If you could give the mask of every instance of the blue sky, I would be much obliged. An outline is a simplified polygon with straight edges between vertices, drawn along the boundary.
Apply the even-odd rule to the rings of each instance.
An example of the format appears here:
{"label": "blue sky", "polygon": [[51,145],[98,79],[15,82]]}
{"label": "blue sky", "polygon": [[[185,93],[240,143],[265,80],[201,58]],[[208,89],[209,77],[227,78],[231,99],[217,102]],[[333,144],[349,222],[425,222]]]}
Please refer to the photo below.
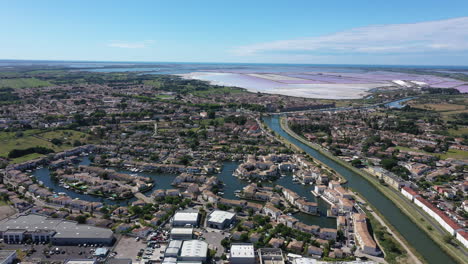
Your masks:
{"label": "blue sky", "polygon": [[398,64],[421,65],[468,65],[468,1],[415,0],[369,1],[349,0],[335,1],[260,1],[219,1],[172,0],[168,1],[81,1],[0,0],[0,59],[76,60],[133,61],[296,63],[341,64]]}

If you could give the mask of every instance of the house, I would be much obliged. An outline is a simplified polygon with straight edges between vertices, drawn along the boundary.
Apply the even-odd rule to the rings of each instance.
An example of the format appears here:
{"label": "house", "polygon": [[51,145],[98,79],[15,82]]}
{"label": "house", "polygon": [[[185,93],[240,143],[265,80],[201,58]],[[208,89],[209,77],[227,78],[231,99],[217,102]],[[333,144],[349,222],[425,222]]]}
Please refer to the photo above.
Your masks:
{"label": "house", "polygon": [[328,240],[336,240],[337,234],[337,229],[329,228],[321,228],[319,235],[320,238]]}
{"label": "house", "polygon": [[321,255],[322,257],[323,251],[321,248],[310,245],[307,249],[307,254],[312,256],[319,257],[320,259]]}
{"label": "house", "polygon": [[147,227],[148,226],[144,227],[138,228],[132,230],[132,234],[138,237],[142,238],[146,238],[153,230],[151,227]]}
{"label": "house", "polygon": [[304,247],[304,243],[305,242],[294,240],[290,242],[287,247],[287,250],[297,253],[302,253]]}
{"label": "house", "polygon": [[267,243],[274,248],[279,248],[284,245],[285,240],[280,238],[273,238]]}

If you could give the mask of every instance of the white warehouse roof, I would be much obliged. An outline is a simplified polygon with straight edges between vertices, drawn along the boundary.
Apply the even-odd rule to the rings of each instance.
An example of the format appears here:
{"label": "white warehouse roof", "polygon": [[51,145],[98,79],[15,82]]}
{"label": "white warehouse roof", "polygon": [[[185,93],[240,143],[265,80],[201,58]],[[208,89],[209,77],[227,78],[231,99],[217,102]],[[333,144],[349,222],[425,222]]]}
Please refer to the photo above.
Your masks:
{"label": "white warehouse roof", "polygon": [[192,228],[172,228],[171,231],[171,235],[175,234],[182,235],[186,234],[189,235],[193,234],[193,230],[195,229]]}
{"label": "white warehouse roof", "polygon": [[195,257],[206,258],[208,249],[208,245],[206,242],[197,240],[186,240],[188,241],[184,241],[182,247],[180,255],[182,257]]}
{"label": "white warehouse roof", "polygon": [[231,258],[255,258],[254,248],[253,244],[233,244],[231,245],[230,254]]}
{"label": "white warehouse roof", "polygon": [[217,210],[215,211],[213,211],[209,216],[208,220],[209,222],[220,223],[220,224],[224,223],[224,221],[228,219],[229,220],[233,219],[235,217],[235,213],[225,211]]}
{"label": "white warehouse roof", "polygon": [[194,211],[190,210],[191,211],[180,211],[176,212],[173,218],[173,221],[176,222],[197,222],[198,220],[198,215],[199,215],[198,211]]}

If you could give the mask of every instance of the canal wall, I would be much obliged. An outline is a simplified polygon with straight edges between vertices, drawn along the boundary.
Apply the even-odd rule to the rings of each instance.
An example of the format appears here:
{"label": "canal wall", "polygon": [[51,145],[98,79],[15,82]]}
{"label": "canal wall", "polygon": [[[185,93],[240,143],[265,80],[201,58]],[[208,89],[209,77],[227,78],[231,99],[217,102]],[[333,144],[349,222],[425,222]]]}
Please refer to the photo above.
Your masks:
{"label": "canal wall", "polygon": [[[467,254],[466,250],[463,249],[463,245],[456,248],[449,244],[444,240],[444,236],[449,235],[439,224],[434,221],[430,221],[431,217],[411,203],[397,190],[396,190],[383,186],[377,178],[366,172],[354,167],[346,161],[344,161],[325,150],[320,146],[306,140],[298,135],[290,129],[287,123],[287,119],[284,117],[280,117],[280,126],[289,134],[293,137],[317,151],[323,155],[364,178],[375,187],[389,199],[415,224],[422,230],[446,253],[454,260],[458,263],[468,263]],[[427,223],[431,225],[433,230],[428,229]],[[425,219],[429,221],[421,221],[421,219]],[[443,232],[437,232],[437,230],[441,230]]]}

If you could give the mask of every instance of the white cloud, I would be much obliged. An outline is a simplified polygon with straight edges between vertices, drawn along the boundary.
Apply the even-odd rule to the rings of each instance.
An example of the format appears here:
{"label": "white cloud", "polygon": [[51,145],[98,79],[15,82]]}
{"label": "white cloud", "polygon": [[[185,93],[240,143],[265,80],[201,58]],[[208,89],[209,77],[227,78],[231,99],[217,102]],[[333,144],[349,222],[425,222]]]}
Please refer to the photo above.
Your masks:
{"label": "white cloud", "polygon": [[238,47],[233,50],[234,53],[241,56],[257,54],[267,52],[319,52],[336,54],[357,53],[371,53],[375,54],[392,53],[448,52],[468,51],[468,17],[461,17],[452,19],[406,24],[399,24],[377,25],[362,27],[322,36],[297,39],[293,40],[285,40],[254,44]]}
{"label": "white cloud", "polygon": [[107,45],[110,47],[121,48],[133,49],[137,49],[146,48],[155,42],[152,40],[144,40],[146,41],[134,42],[117,41],[113,41]]}

